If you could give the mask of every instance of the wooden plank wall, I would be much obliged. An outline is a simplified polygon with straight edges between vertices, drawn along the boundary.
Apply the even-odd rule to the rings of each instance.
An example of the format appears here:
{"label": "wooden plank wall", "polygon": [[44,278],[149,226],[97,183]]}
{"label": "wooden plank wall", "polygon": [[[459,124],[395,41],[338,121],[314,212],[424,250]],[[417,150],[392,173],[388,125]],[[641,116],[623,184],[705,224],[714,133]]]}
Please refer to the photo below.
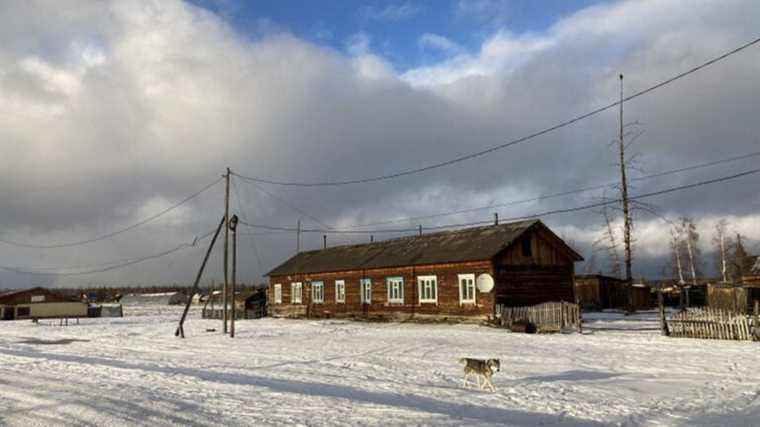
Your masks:
{"label": "wooden plank wall", "polygon": [[516,322],[531,323],[537,327],[537,332],[559,332],[568,328],[572,328],[581,331],[581,318],[580,305],[566,302],[549,302],[534,306],[524,307],[517,307],[497,306],[498,324],[509,329]]}
{"label": "wooden plank wall", "polygon": [[[399,315],[407,317],[415,314],[445,316],[461,316],[486,318],[493,313],[494,293],[476,292],[476,304],[460,305],[458,274],[474,274],[476,278],[481,273],[492,273],[492,264],[488,261],[472,262],[396,268],[391,268],[271,277],[268,296],[269,300],[270,313],[275,316],[280,315],[291,305],[291,282],[303,282],[302,304],[304,315],[310,317],[375,316],[379,317]],[[438,303],[419,303],[417,276],[433,275],[437,276],[438,296]],[[402,277],[404,281],[404,303],[388,303],[386,279],[390,277]],[[372,304],[362,304],[360,297],[360,280],[365,278],[372,279]],[[314,303],[311,298],[311,283],[315,281],[324,281],[324,303]],[[336,303],[335,280],[345,280],[346,303]],[[274,304],[274,284],[282,284],[282,304]]]}

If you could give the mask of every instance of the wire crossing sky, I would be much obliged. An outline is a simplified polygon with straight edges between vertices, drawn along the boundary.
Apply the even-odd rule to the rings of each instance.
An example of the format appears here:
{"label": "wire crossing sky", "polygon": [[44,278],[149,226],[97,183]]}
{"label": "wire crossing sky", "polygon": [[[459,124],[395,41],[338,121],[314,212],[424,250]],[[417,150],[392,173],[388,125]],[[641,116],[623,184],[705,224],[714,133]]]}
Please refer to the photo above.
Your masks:
{"label": "wire crossing sky", "polygon": [[368,183],[387,180],[420,173],[452,165],[469,160],[523,143],[565,127],[569,126],[613,108],[619,105],[659,89],[691,74],[699,71],[742,51],[760,43],[760,36],[736,48],[722,54],[688,70],[664,80],[626,97],[621,101],[616,101],[573,118],[494,147],[423,167],[379,176],[340,181],[310,182],[279,181],[236,174],[240,179],[274,185],[289,186],[316,187],[321,186],[335,186]]}
{"label": "wire crossing sky", "polygon": [[[614,147],[607,144],[617,132],[618,74],[625,74],[625,123],[637,122],[645,133],[625,150],[637,159],[635,192],[642,195],[753,170],[760,153],[760,54],[757,29],[760,3],[750,0],[679,2],[585,0],[581,2],[479,1],[323,2],[291,8],[280,2],[74,0],[41,5],[37,2],[0,2],[0,215],[0,289],[45,286],[188,283],[198,269],[194,248],[171,251],[218,222],[225,202],[219,173],[234,170],[233,207],[246,223],[268,227],[239,233],[250,241],[240,247],[240,280],[260,282],[262,273],[291,256],[298,246],[295,229],[302,224],[301,249],[322,248],[322,234],[333,234],[330,245],[368,241],[368,234],[416,233],[419,222],[425,230],[491,222],[491,211],[498,211],[500,219],[544,213],[543,222],[587,256],[605,223],[594,211],[571,209],[616,199],[609,190],[618,179]],[[760,242],[760,203],[755,174],[645,200],[666,218],[693,217],[698,225],[704,271],[712,270],[712,233],[718,220],[728,220],[730,234]],[[670,249],[660,220],[643,214],[636,218],[636,276],[660,278]],[[220,279],[221,262],[215,252],[209,262],[208,279]]]}

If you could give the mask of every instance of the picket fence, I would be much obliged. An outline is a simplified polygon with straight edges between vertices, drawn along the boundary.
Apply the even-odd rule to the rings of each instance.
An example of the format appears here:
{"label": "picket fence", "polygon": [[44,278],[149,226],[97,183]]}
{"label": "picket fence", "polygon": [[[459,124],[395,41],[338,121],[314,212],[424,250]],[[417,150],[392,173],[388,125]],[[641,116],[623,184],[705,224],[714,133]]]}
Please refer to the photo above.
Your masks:
{"label": "picket fence", "polygon": [[497,324],[506,328],[511,328],[514,323],[530,323],[536,326],[538,332],[558,332],[570,328],[574,328],[581,332],[581,314],[579,304],[564,302],[547,302],[540,305],[519,307],[509,307],[497,304],[496,315]]}
{"label": "picket fence", "polygon": [[757,317],[753,318],[744,314],[713,308],[690,308],[687,310],[676,313],[667,320],[667,331],[671,337],[679,337],[705,339],[736,340],[760,340]]}

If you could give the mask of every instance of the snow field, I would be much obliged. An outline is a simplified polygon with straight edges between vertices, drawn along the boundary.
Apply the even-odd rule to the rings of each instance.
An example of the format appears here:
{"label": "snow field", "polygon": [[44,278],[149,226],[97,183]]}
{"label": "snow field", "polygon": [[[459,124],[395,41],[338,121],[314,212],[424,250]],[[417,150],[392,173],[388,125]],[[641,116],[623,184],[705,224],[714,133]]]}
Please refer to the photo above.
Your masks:
{"label": "snow field", "polygon": [[[187,339],[181,340],[173,336],[181,307],[126,307],[124,319],[83,319],[80,324],[61,327],[52,321],[36,324],[26,321],[0,322],[0,425],[379,425],[757,425],[760,414],[760,350],[758,343],[661,338],[654,312],[626,318],[616,313],[587,314],[584,334],[527,335],[474,325],[411,324],[270,319],[238,321],[235,340],[222,335],[220,321],[200,319],[199,310],[193,309],[185,326]],[[462,367],[456,361],[464,356],[501,359],[502,371],[494,375],[495,393],[462,388]],[[82,340],[64,344],[44,344],[61,338]],[[20,343],[32,337],[38,342]]]}

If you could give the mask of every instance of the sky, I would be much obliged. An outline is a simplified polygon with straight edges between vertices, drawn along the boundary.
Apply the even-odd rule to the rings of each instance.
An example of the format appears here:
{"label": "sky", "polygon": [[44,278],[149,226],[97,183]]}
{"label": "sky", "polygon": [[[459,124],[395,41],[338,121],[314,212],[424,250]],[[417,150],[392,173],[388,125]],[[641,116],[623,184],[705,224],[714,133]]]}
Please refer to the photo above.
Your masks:
{"label": "sky", "polygon": [[[760,16],[760,4],[750,0],[541,2],[496,0],[348,2],[126,0],[65,2],[9,1],[0,5],[0,166],[4,177],[0,182],[0,287],[190,283],[221,213],[225,193],[221,181],[165,215],[146,221],[219,179],[227,167],[240,175],[279,180],[313,182],[356,179],[418,168],[496,146],[614,102],[619,95],[618,75],[623,72],[625,94],[642,90],[758,37],[755,24]],[[617,181],[617,111],[610,110],[518,145],[449,166],[381,182],[331,187],[298,187],[251,183],[233,176],[230,207],[245,223],[288,228],[354,228],[358,225],[483,207]],[[629,147],[632,178],[759,151],[760,48],[756,46],[625,104],[626,129],[639,136]],[[728,219],[730,233],[742,233],[750,251],[760,252],[758,174],[739,179],[650,198],[647,209],[635,212],[635,275],[658,278],[668,260],[669,223],[682,215],[695,217],[708,270],[715,222]],[[488,220],[496,210],[502,219],[579,206],[616,196],[612,188],[453,215],[398,221],[369,228],[417,228]],[[249,283],[296,252],[296,233],[242,226],[240,233],[240,278]],[[591,247],[605,229],[601,213],[590,210],[541,218],[592,262],[575,266],[578,271],[608,270],[608,261]],[[758,166],[758,156],[631,184],[631,193],[639,194],[738,173]],[[329,245],[367,242],[369,234],[329,234]],[[206,279],[221,279],[219,250],[213,253]],[[174,250],[178,251],[119,269],[79,275]],[[322,246],[322,232],[303,235],[303,250]],[[612,209],[613,227],[620,233],[620,214]],[[375,233],[378,239],[403,233]]]}

